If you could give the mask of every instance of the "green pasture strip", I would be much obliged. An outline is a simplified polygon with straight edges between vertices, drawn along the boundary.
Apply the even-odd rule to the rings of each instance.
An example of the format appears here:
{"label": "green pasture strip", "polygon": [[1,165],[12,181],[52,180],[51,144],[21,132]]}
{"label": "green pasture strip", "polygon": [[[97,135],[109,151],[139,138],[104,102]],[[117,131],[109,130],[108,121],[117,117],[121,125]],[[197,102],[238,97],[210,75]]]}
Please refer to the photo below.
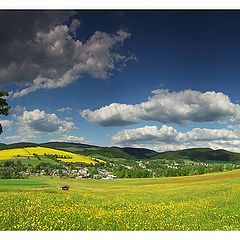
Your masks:
{"label": "green pasture strip", "polygon": [[40,179],[0,179],[0,186],[31,186],[44,185],[48,185],[48,183],[47,182]]}

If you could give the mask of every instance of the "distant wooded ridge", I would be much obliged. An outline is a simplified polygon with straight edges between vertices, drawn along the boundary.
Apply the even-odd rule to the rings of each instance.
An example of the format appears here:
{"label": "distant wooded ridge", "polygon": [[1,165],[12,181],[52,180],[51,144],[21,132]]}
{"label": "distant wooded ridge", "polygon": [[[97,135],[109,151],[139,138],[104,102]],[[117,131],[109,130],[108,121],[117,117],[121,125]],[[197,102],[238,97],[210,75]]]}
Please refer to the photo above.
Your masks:
{"label": "distant wooded ridge", "polygon": [[153,150],[142,148],[120,147],[113,146],[111,147],[103,147],[92,145],[79,143],[63,142],[32,143],[30,142],[17,142],[19,143],[5,144],[0,142],[0,150],[17,148],[36,147],[38,146],[59,149],[84,155],[89,156],[101,156],[104,158],[118,158],[132,160],[145,160],[166,159],[173,160],[186,159],[190,159],[194,161],[220,161],[236,163],[240,163],[240,153],[231,152],[222,149],[218,150],[214,150],[210,148],[191,148],[182,150],[162,152],[157,152]]}

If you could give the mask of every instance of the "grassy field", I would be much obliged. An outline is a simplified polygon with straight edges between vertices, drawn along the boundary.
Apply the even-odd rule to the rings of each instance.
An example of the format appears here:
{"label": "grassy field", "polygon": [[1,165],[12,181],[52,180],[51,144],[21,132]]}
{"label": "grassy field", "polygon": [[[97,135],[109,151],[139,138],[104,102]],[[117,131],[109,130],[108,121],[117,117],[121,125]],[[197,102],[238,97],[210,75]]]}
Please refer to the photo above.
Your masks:
{"label": "grassy field", "polygon": [[14,161],[14,162],[16,165],[19,160],[23,165],[28,166],[32,166],[34,167],[41,163],[51,163],[53,165],[59,165],[60,163],[53,160],[45,156],[38,156],[38,158],[33,156],[27,158],[25,157],[14,157],[10,160]]}
{"label": "grassy field", "polygon": [[[59,157],[57,158],[65,162],[82,162],[90,164],[90,163],[94,164],[95,162],[92,158],[85,156],[80,155],[65,151],[53,149],[52,148],[40,147],[28,147],[26,148],[18,148],[12,149],[0,150],[0,160],[17,160],[18,157],[21,160],[20,158],[25,157],[26,159],[29,158],[34,157],[33,154],[37,154],[40,156],[44,156],[44,154],[50,154],[54,155],[63,156],[63,158]],[[68,158],[64,158],[64,156],[70,157]]]}
{"label": "grassy field", "polygon": [[[121,179],[110,181],[49,178],[45,177],[22,180],[0,180],[0,230],[240,230],[240,170],[229,172],[186,177],[145,179]],[[70,185],[70,191],[62,191],[58,188],[65,183]]]}

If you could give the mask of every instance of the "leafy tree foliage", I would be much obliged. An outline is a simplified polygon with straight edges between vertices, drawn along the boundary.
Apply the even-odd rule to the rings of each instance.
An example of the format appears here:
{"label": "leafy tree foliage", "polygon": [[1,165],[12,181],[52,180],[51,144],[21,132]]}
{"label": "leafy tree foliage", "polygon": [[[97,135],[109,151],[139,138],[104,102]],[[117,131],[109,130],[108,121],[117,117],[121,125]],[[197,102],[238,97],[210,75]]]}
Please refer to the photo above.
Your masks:
{"label": "leafy tree foliage", "polygon": [[[7,102],[5,97],[9,96],[7,92],[1,91],[0,94],[0,115],[4,115],[7,116],[9,112],[10,107],[9,106]],[[0,126],[0,135],[3,132],[1,123]]]}

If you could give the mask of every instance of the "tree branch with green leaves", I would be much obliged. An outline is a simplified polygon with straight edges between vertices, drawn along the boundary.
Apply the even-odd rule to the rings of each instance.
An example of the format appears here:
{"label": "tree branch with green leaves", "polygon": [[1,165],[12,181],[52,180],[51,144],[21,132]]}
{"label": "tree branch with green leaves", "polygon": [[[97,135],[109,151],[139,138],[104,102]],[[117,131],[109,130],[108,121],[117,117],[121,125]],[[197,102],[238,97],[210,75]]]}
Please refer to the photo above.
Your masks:
{"label": "tree branch with green leaves", "polygon": [[[10,96],[9,95],[8,93],[4,91],[0,91],[0,115],[8,116],[10,107],[7,102],[6,97]],[[0,135],[3,132],[1,123],[0,126]]]}

